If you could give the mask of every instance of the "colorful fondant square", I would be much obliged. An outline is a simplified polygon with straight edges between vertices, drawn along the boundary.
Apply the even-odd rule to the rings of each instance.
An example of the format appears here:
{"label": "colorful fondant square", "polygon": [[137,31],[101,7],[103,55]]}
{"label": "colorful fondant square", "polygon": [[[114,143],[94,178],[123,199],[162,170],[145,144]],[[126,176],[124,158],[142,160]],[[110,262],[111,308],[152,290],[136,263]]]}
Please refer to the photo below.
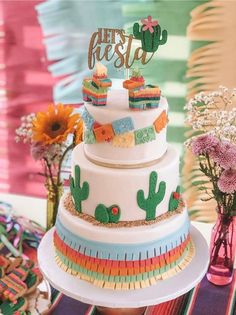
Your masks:
{"label": "colorful fondant square", "polygon": [[135,139],[134,134],[133,132],[129,132],[121,135],[115,135],[112,142],[113,146],[117,147],[121,147],[125,148],[134,147],[135,145]]}
{"label": "colorful fondant square", "polygon": [[158,133],[166,126],[168,122],[168,118],[166,112],[167,111],[163,111],[160,115],[154,122],[154,126],[157,133]]}
{"label": "colorful fondant square", "polygon": [[105,141],[109,142],[110,141],[114,138],[114,132],[111,124],[104,124],[106,125],[102,125],[102,126],[95,129],[94,130],[95,137],[97,142],[101,142]]}
{"label": "colorful fondant square", "polygon": [[86,127],[89,129],[91,129],[94,123],[94,119],[93,118],[90,114],[86,108],[87,107],[84,107],[82,112],[81,116],[84,122]]}
{"label": "colorful fondant square", "polygon": [[113,129],[116,135],[117,134],[122,134],[130,131],[134,129],[133,121],[132,121],[131,117],[126,117],[121,119],[113,121],[112,124]]}
{"label": "colorful fondant square", "polygon": [[84,142],[87,144],[94,144],[96,141],[93,131],[89,130],[86,130],[84,134]]}
{"label": "colorful fondant square", "polygon": [[145,143],[152,141],[156,139],[155,131],[153,126],[149,126],[151,127],[148,127],[140,129],[134,131],[135,139],[135,144],[137,145]]}

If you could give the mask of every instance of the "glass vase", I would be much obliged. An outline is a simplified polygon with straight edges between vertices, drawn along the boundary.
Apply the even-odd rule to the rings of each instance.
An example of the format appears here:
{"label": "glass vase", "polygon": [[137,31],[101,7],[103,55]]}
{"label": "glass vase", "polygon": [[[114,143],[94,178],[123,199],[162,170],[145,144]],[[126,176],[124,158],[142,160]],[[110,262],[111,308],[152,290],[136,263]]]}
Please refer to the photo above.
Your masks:
{"label": "glass vase", "polygon": [[52,228],[55,224],[58,210],[60,200],[61,194],[62,196],[63,188],[62,183],[61,183],[58,185],[53,185],[53,184],[50,178],[47,180],[45,185],[47,189],[47,216],[46,229],[48,230]]}
{"label": "glass vase", "polygon": [[217,220],[212,230],[210,248],[210,261],[207,273],[207,279],[212,283],[219,286],[226,285],[232,281],[235,255],[236,243],[236,231],[235,224],[236,216],[224,214],[222,210],[221,212],[218,212]]}

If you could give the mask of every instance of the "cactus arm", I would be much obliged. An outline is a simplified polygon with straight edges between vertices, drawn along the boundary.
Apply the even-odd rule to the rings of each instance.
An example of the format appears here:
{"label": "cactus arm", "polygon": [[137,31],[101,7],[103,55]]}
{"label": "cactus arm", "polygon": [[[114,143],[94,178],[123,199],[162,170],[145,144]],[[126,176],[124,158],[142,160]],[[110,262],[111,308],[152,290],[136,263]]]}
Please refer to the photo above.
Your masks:
{"label": "cactus arm", "polygon": [[86,200],[88,198],[89,192],[89,186],[87,182],[84,182],[81,190],[81,193],[84,199],[82,200]]}
{"label": "cactus arm", "polygon": [[157,194],[159,196],[158,200],[159,198],[160,202],[158,204],[163,200],[165,194],[166,188],[166,183],[163,181],[161,181],[159,185],[159,188]]}
{"label": "cactus arm", "polygon": [[137,201],[140,208],[146,211],[147,205],[146,200],[144,196],[144,192],[143,190],[139,190],[137,193]]}
{"label": "cactus arm", "polygon": [[159,24],[158,26],[154,27],[153,39],[153,43],[152,50],[155,51],[157,50],[160,45],[164,45],[165,44],[167,40],[167,36],[168,34],[166,30],[161,31],[161,28]]}
{"label": "cactus arm", "polygon": [[167,41],[168,34],[167,30],[163,30],[162,33],[162,37],[159,41],[159,45],[164,45]]}
{"label": "cactus arm", "polygon": [[75,186],[79,186],[80,184],[80,169],[76,164],[75,169]]}
{"label": "cactus arm", "polygon": [[155,191],[157,183],[157,174],[154,170],[153,172],[151,172],[149,179],[149,197],[153,196],[155,195]]}
{"label": "cactus arm", "polygon": [[89,194],[89,184],[86,182],[85,181],[82,185],[82,187],[80,187],[80,168],[77,164],[75,167],[75,180],[71,175],[70,180],[70,187],[71,193],[73,197],[75,205],[75,207],[78,212],[82,212],[81,202],[87,199]]}
{"label": "cactus arm", "polygon": [[135,38],[140,40],[141,38],[141,32],[139,30],[139,24],[137,23],[136,22],[133,26],[133,34]]}

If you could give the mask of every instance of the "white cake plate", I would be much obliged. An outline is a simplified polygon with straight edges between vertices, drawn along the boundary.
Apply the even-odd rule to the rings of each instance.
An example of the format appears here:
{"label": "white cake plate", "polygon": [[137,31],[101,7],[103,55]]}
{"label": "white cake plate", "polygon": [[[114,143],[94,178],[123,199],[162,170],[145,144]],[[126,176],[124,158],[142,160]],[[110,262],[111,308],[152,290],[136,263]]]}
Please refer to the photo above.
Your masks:
{"label": "white cake plate", "polygon": [[[181,272],[170,278],[163,281],[159,281],[154,285],[147,288],[135,290],[121,291],[112,290],[99,288],[87,282],[65,272],[59,267],[55,261],[55,252],[53,244],[53,234],[54,228],[47,232],[42,240],[38,249],[38,258],[39,266],[44,276],[51,284],[55,288],[71,298],[90,304],[101,306],[107,308],[138,308],[152,305],[156,305],[166,301],[174,299],[184,294],[196,286],[202,279],[206,273],[209,261],[208,246],[203,236],[195,227],[191,226],[190,232],[195,246],[195,255],[187,267]],[[121,311],[119,314],[123,314]]]}

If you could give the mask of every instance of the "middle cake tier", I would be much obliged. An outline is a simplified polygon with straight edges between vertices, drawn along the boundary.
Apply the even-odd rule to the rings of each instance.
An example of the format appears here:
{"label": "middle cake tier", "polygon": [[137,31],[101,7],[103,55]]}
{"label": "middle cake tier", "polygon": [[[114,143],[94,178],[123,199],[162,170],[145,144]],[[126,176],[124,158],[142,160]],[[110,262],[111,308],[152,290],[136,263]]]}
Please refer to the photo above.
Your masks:
{"label": "middle cake tier", "polygon": [[134,111],[129,109],[128,98],[129,98],[127,90],[123,89],[113,89],[107,93],[107,106],[95,106],[90,103],[85,103],[84,110],[82,116],[85,123],[86,129],[84,138],[86,155],[90,160],[111,165],[117,164],[122,165],[140,165],[146,163],[150,163],[160,158],[166,152],[167,146],[166,135],[168,119],[168,104],[165,97],[161,97],[158,108]]}
{"label": "middle cake tier", "polygon": [[177,209],[180,197],[179,192],[179,154],[173,146],[169,145],[167,151],[164,155],[158,162],[151,166],[133,169],[111,168],[98,165],[88,160],[84,153],[84,144],[80,144],[73,150],[72,157],[72,168],[71,193],[74,204],[77,212],[89,215],[101,222],[107,223],[108,218],[107,213],[113,218],[109,222],[144,220],[143,221],[153,220],[157,217]]}

